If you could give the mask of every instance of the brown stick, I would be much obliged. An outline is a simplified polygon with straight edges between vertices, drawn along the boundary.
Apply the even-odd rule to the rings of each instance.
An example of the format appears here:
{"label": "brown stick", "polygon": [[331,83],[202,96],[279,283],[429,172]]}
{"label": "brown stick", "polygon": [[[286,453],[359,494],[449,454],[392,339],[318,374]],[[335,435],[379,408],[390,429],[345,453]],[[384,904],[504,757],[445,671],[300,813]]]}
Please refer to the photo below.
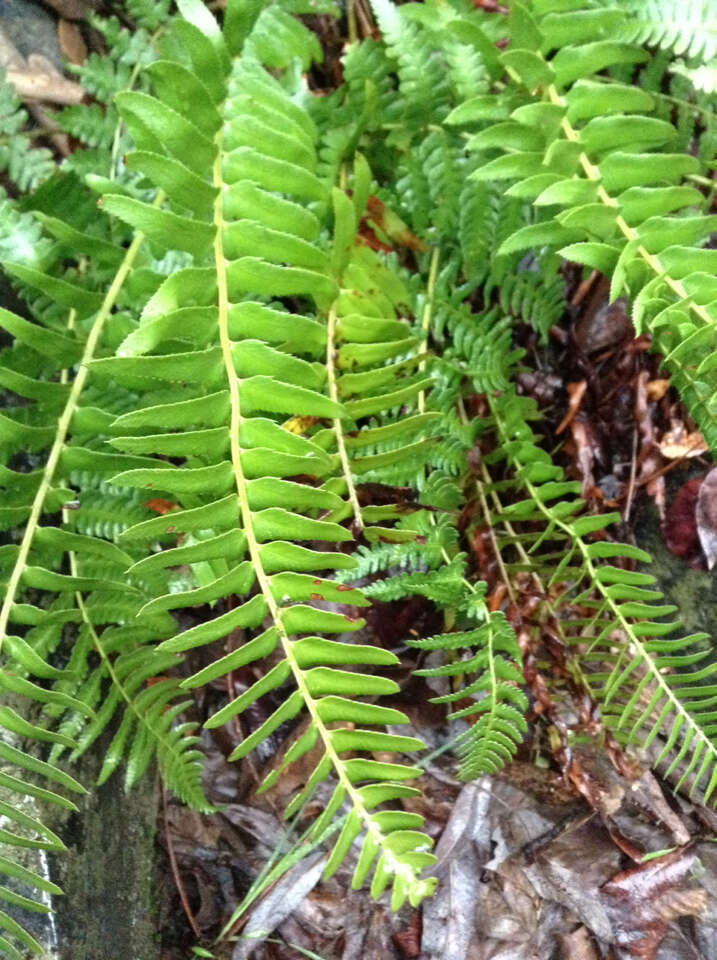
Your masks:
{"label": "brown stick", "polygon": [[167,796],[167,792],[163,782],[162,785],[162,797],[163,815],[168,856],[173,877],[178,894],[189,923],[196,938],[201,940],[201,932],[194,916],[191,910],[189,903],[180,875],[172,841],[169,825]]}

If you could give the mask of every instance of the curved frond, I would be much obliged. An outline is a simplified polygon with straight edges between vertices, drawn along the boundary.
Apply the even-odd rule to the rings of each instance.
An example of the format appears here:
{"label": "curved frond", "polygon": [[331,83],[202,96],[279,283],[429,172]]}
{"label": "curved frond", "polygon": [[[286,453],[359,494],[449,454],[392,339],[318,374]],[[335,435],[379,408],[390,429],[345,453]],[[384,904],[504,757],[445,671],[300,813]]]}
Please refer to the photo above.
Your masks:
{"label": "curved frond", "polygon": [[[332,800],[314,830],[319,832],[346,801],[351,812],[327,869],[334,870],[355,838],[365,835],[357,884],[372,871],[374,896],[391,883],[394,906],[421,899],[433,885],[419,874],[432,860],[427,837],[373,810],[377,804],[401,798],[418,769],[360,756],[375,749],[400,752],[421,746],[418,740],[376,732],[372,727],[405,720],[400,712],[361,700],[397,690],[394,681],[352,669],[359,665],[390,666],[396,657],[382,650],[321,637],[357,631],[363,622],[316,605],[317,601],[366,603],[361,594],[325,578],[326,571],[353,563],[345,554],[318,551],[304,544],[311,541],[348,542],[352,534],[338,522],[352,512],[362,524],[343,419],[358,420],[420,391],[422,380],[410,374],[410,363],[384,367],[379,362],[397,351],[391,340],[411,341],[406,325],[390,317],[400,299],[400,287],[369,251],[353,246],[360,210],[340,190],[329,191],[317,174],[316,130],[310,117],[253,57],[270,58],[260,17],[240,60],[225,72],[222,40],[215,49],[221,73],[206,90],[218,107],[209,113],[213,129],[194,130],[177,97],[123,96],[120,106],[140,151],[127,158],[186,208],[181,198],[203,169],[211,203],[168,220],[146,204],[106,196],[103,206],[166,249],[183,246],[197,265],[174,274],[154,294],[115,358],[95,361],[94,370],[148,399],[114,421],[112,446],[130,456],[170,456],[113,477],[114,484],[151,489],[154,495],[175,502],[178,509],[127,529],[122,544],[182,543],[133,567],[138,573],[185,558],[206,571],[199,586],[156,596],[143,610],[147,615],[208,602],[225,611],[162,642],[157,654],[174,656],[225,638],[239,627],[252,638],[180,683],[190,690],[243,665],[272,658],[261,679],[208,720],[209,727],[220,725],[281,687],[280,706],[233,752],[232,759],[243,757],[279,726],[306,712],[310,729],[286,754],[285,767],[317,742],[323,746],[322,759],[286,814],[295,812],[329,776],[335,778]],[[175,343],[177,323],[190,302],[197,302],[198,341]],[[195,170],[179,169],[189,139],[194,144]],[[160,128],[170,119],[176,136],[158,149]],[[153,65],[168,77],[181,74],[175,59]],[[332,203],[333,241],[328,250],[323,233]],[[164,402],[153,406],[155,384],[161,380]],[[368,372],[344,373],[333,366],[334,355],[340,364]],[[363,361],[352,340],[372,349]],[[286,299],[306,305],[302,311],[286,309]],[[197,152],[197,146],[214,156],[210,165]]]}

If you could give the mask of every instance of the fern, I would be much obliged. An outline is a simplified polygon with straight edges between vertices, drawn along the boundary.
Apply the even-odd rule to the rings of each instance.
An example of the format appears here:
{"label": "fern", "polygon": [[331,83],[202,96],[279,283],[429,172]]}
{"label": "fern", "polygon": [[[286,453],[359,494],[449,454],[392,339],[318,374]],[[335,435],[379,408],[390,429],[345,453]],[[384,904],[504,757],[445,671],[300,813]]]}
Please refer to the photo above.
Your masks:
{"label": "fern", "polygon": [[[512,151],[487,161],[472,176],[482,179],[521,180],[521,195],[531,197],[539,215],[555,206],[560,211],[511,235],[500,248],[506,254],[546,244],[555,245],[563,256],[612,275],[611,297],[627,293],[634,302],[633,317],[637,332],[649,331],[687,405],[711,447],[717,443],[717,434],[712,407],[717,389],[702,351],[715,335],[709,278],[713,253],[702,247],[712,228],[709,217],[698,215],[704,199],[696,188],[676,183],[683,175],[700,171],[699,161],[687,155],[662,152],[677,136],[670,123],[647,116],[655,106],[651,97],[638,89],[595,82],[591,77],[598,70],[617,63],[640,63],[647,57],[639,48],[603,38],[620,16],[616,11],[590,11],[590,16],[574,18],[584,7],[576,1],[570,9],[534,20],[521,4],[515,3],[515,18],[523,21],[522,48],[516,47],[501,56],[519,84],[531,87],[531,92],[505,122],[491,126],[472,136],[469,146],[479,152],[494,151],[510,141]],[[549,62],[541,52],[561,47]]]}
{"label": "fern", "polygon": [[626,21],[619,25],[616,37],[641,44],[654,45],[670,49],[677,55],[698,58],[704,61],[713,59],[717,51],[717,16],[711,0],[691,0],[687,3],[674,0],[631,0],[619,8],[626,14]]}
{"label": "fern", "polygon": [[461,775],[466,779],[473,779],[500,769],[513,758],[527,728],[525,716],[529,702],[519,687],[523,682],[521,653],[514,631],[500,611],[487,616],[484,623],[472,629],[454,633],[446,633],[420,641],[411,641],[411,645],[430,650],[461,650],[469,652],[463,658],[440,667],[416,671],[418,676],[453,677],[479,672],[477,679],[453,692],[433,699],[434,703],[452,703],[473,699],[473,703],[449,714],[447,719],[455,721],[464,718],[471,718],[469,728],[458,736],[457,748],[461,763]]}
{"label": "fern", "polygon": [[55,166],[51,151],[47,148],[34,146],[31,135],[25,130],[28,122],[28,116],[13,86],[2,75],[0,79],[0,172],[6,173],[11,182],[15,184],[20,192],[31,190],[53,173]]}
{"label": "fern", "polygon": [[[106,728],[114,733],[99,774],[102,783],[124,763],[128,788],[157,760],[168,787],[201,810],[201,756],[189,692],[251,663],[257,681],[206,721],[215,728],[264,698],[268,718],[233,750],[238,761],[279,729],[290,730],[282,767],[265,778],[263,790],[315,746],[320,759],[285,811],[295,815],[319,789],[327,800],[308,837],[318,843],[334,817],[346,814],[325,873],[336,870],[356,841],[362,844],[353,883],[415,905],[433,889],[431,845],[418,816],[399,809],[420,769],[373,758],[374,752],[413,753],[421,742],[380,728],[405,722],[402,712],[374,700],[396,693],[394,653],[344,638],[364,625],[339,610],[418,595],[441,612],[445,631],[409,641],[418,652],[444,653],[417,674],[437,678],[458,731],[459,769],[466,778],[494,772],[514,757],[527,730],[515,583],[529,582],[539,605],[520,637],[556,630],[570,651],[572,675],[600,705],[605,725],[624,743],[662,741],[656,763],[708,802],[717,788],[712,675],[701,634],[680,639],[638,549],[605,538],[613,516],[592,516],[533,428],[541,413],[514,389],[522,353],[515,349],[515,326],[529,323],[542,339],[564,314],[561,257],[611,276],[613,296],[628,295],[637,331],[648,333],[711,447],[717,446],[714,282],[707,176],[715,152],[711,100],[688,83],[711,57],[709,12],[696,3],[678,23],[667,0],[641,5],[637,18],[591,0],[511,2],[509,16],[487,16],[468,2],[372,3],[382,37],[348,45],[342,85],[325,97],[314,96],[306,81],[323,51],[297,14],[337,11],[332,3],[228,1],[221,25],[200,0],[178,0],[175,16],[163,0],[132,0],[125,11],[139,28],[132,33],[113,18],[93,18],[110,54],[90,57],[78,73],[96,102],[60,113],[63,127],[85,143],[53,176],[34,174],[20,188],[44,181],[21,207],[3,200],[3,263],[33,319],[0,312],[10,344],[0,352],[0,480],[3,530],[0,685],[26,707],[0,710],[0,753],[21,775],[1,785],[72,808],[63,793],[83,790],[59,765],[91,749]],[[464,541],[466,521],[486,530],[499,590],[475,579]],[[0,947],[11,957],[40,946],[2,911]],[[24,116],[10,95],[4,107],[6,134],[25,154]],[[173,611],[207,604],[211,617],[181,630]],[[62,842],[37,821],[32,845],[58,851]],[[41,880],[2,860],[0,871],[48,893]],[[15,813],[14,825],[2,842],[25,844],[27,823]],[[49,744],[49,760],[37,759],[37,744]],[[651,58],[641,44],[664,48]]]}
{"label": "fern", "polygon": [[[355,700],[395,690],[393,681],[340,669],[355,664],[390,665],[396,658],[376,648],[354,646],[314,636],[358,630],[362,622],[308,604],[313,599],[366,603],[356,591],[342,595],[330,581],[309,573],[347,565],[349,558],[297,545],[304,540],[346,541],[351,535],[333,519],[315,519],[317,510],[342,520],[344,504],[357,511],[342,421],[397,401],[393,393],[374,389],[395,379],[394,370],[336,375],[332,362],[337,346],[349,337],[359,295],[363,315],[385,316],[401,289],[370,286],[363,251],[351,249],[358,219],[352,201],[316,178],[316,134],[311,119],[254,58],[282,66],[266,30],[270,12],[272,36],[281,13],[268,7],[245,42],[244,58],[227,73],[228,54],[218,27],[207,24],[198,8],[184,5],[186,47],[166,45],[166,53],[182,58],[155,63],[162,99],[123,93],[118,104],[139,149],[126,162],[169,192],[190,215],[166,212],[121,195],[105,195],[102,208],[143,231],[159,248],[187,250],[197,264],[166,279],[145,307],[139,325],[120,346],[117,359],[96,360],[92,368],[151,399],[116,420],[111,445],[130,455],[168,455],[184,461],[178,470],[165,461],[119,474],[112,482],[143,488],[177,500],[181,509],[125,530],[122,543],[149,542],[170,533],[194,534],[195,542],[140,561],[133,572],[181,560],[209,560],[215,579],[200,587],[155,597],[145,609],[158,612],[258,591],[239,606],[161,643],[157,653],[179,653],[217,641],[239,626],[257,632],[251,641],[181,682],[184,689],[194,688],[241,665],[276,654],[280,658],[261,680],[207,721],[216,727],[290,680],[294,687],[266,722],[236,749],[231,759],[243,757],[280,725],[307,710],[311,725],[285,756],[287,766],[318,742],[324,755],[287,812],[297,810],[330,774],[337,780],[326,814],[315,825],[318,832],[346,800],[351,810],[326,870],[333,873],[359,832],[366,836],[355,882],[361,883],[378,856],[371,887],[376,895],[390,882],[395,906],[420,899],[432,886],[418,875],[433,859],[412,815],[372,813],[376,805],[408,794],[398,782],[416,776],[416,768],[341,755],[351,751],[415,749],[418,740],[365,730],[329,729],[332,720],[370,725],[401,721],[401,713]],[[194,311],[200,339],[189,352],[172,352],[173,325],[187,308]],[[328,254],[321,240],[321,223],[307,201],[325,217],[331,197],[334,209],[334,244]],[[312,313],[291,313],[270,300],[275,296],[309,299]],[[295,42],[281,52],[313,50],[309,35],[292,20]],[[203,102],[200,130],[187,117],[186,91]],[[382,343],[393,324],[406,339],[400,321],[375,321]],[[171,117],[174,132],[158,155],[159,135]],[[340,346],[339,356],[361,367],[360,352]],[[215,66],[201,85],[193,71],[209,61]],[[161,404],[151,402],[156,381],[167,385]],[[288,479],[309,472],[320,485],[314,487]],[[197,308],[183,307],[200,289],[207,292]],[[399,398],[422,386],[409,376]],[[338,397],[369,394],[340,406]],[[328,355],[328,372],[313,359]],[[290,142],[292,162],[283,159]],[[212,182],[199,179],[211,169]]]}
{"label": "fern", "polygon": [[[567,589],[560,599],[583,612],[563,621],[564,636],[569,643],[587,646],[580,658],[590,691],[603,705],[603,720],[626,743],[638,737],[646,748],[660,734],[666,739],[656,761],[657,766],[669,757],[668,776],[686,759],[677,784],[689,783],[691,793],[700,788],[706,803],[717,786],[717,746],[710,734],[710,711],[714,685],[699,685],[717,671],[715,663],[691,672],[672,672],[675,667],[691,667],[710,655],[703,643],[707,634],[696,634],[683,638],[670,638],[680,624],[662,619],[675,611],[676,607],[659,603],[663,595],[654,589],[655,577],[619,565],[620,560],[650,563],[649,555],[634,546],[589,538],[618,519],[619,515],[580,515],[582,501],[575,496],[577,485],[564,481],[562,473],[550,464],[546,454],[532,443],[533,437],[525,418],[530,412],[530,402],[516,396],[497,399],[492,406],[501,443],[500,454],[512,467],[527,498],[504,507],[493,522],[539,523],[539,532],[522,538],[530,573],[541,568],[538,546],[559,541],[560,561],[552,572],[547,585],[564,583]],[[617,563],[601,564],[601,560],[618,558]],[[683,735],[679,750],[675,746]]]}

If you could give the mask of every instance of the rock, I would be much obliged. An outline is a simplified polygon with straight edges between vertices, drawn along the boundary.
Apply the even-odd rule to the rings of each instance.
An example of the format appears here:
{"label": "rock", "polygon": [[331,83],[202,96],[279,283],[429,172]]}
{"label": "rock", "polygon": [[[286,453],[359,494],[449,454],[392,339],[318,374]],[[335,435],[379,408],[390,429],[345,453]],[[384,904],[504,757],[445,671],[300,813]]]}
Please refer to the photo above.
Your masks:
{"label": "rock", "polygon": [[0,0],[0,29],[25,59],[33,54],[40,54],[60,70],[64,64],[57,33],[56,18],[48,11],[30,0]]}
{"label": "rock", "polygon": [[71,20],[82,20],[86,18],[89,12],[98,7],[98,0],[44,0],[44,4],[54,10],[62,17]]}
{"label": "rock", "polygon": [[665,593],[665,602],[677,604],[683,626],[681,632],[683,636],[696,632],[704,631],[717,638],[717,579],[709,572],[692,569],[681,558],[670,553],[664,542],[657,513],[652,504],[645,504],[638,508],[635,517],[635,534],[637,544],[651,554],[653,563],[644,569],[658,579],[657,587]]}

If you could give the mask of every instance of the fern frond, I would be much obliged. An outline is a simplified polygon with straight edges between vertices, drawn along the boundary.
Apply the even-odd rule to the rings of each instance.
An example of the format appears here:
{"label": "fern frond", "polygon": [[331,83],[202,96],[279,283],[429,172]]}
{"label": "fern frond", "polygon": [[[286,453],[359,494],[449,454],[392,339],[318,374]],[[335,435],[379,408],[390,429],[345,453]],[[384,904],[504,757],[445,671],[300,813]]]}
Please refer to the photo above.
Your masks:
{"label": "fern frond", "polygon": [[566,641],[581,650],[582,673],[591,693],[603,705],[603,720],[620,741],[648,746],[660,735],[665,741],[655,765],[669,759],[668,776],[685,760],[678,784],[689,783],[691,793],[698,791],[707,803],[717,785],[717,741],[712,730],[710,710],[714,686],[698,684],[716,671],[713,666],[694,672],[680,670],[704,659],[703,634],[668,640],[680,624],[663,620],[677,608],[659,603],[662,598],[652,575],[600,561],[617,558],[630,562],[649,563],[649,555],[634,546],[591,538],[620,517],[616,515],[583,515],[576,485],[565,481],[561,472],[535,443],[525,418],[532,402],[514,395],[490,400],[501,442],[498,455],[490,458],[493,463],[503,459],[511,465],[525,498],[503,507],[493,523],[537,524],[536,532],[521,539],[530,564],[519,569],[541,572],[541,549],[558,547],[559,563],[551,571],[549,585],[565,584],[559,605],[571,605],[572,613],[561,622]]}
{"label": "fern frond", "polygon": [[[302,542],[350,540],[350,534],[332,518],[345,516],[343,496],[351,483],[342,423],[415,394],[421,383],[410,377],[389,391],[399,372],[371,360],[369,376],[331,372],[314,358],[341,355],[358,296],[364,316],[379,318],[393,311],[393,277],[352,247],[358,219],[351,201],[334,190],[334,247],[327,253],[320,230],[332,196],[317,175],[316,131],[310,116],[254,58],[268,60],[275,67],[278,55],[261,14],[245,46],[245,56],[227,71],[226,47],[220,34],[205,29],[201,39],[186,24],[200,17],[185,5],[185,31],[194,44],[188,48],[164,48],[171,58],[151,68],[167,79],[155,97],[125,93],[118,103],[139,149],[128,161],[173,196],[188,189],[202,202],[183,214],[161,214],[143,202],[107,194],[102,207],[137,229],[162,249],[187,249],[196,267],[177,272],[163,283],[146,305],[139,326],[122,344],[116,358],[94,361],[93,369],[138,393],[138,406],[115,421],[112,445],[128,455],[167,455],[182,460],[180,468],[154,459],[153,466],[124,472],[112,480],[117,484],[145,488],[150,483],[154,494],[177,502],[179,509],[127,529],[120,540],[124,545],[184,536],[184,543],[162,555],[148,556],[131,569],[138,574],[184,556],[193,564],[208,562],[212,574],[202,585],[156,596],[143,608],[146,615],[197,604],[217,604],[234,595],[247,598],[210,620],[164,641],[158,655],[182,653],[227,637],[237,627],[252,631],[255,636],[181,683],[184,690],[201,685],[242,665],[273,655],[274,665],[250,689],[209,718],[208,727],[220,725],[288,682],[294,689],[259,729],[251,733],[232,755],[236,761],[260,743],[278,726],[306,710],[310,720],[309,732],[293,745],[285,766],[301,756],[315,741],[323,745],[323,755],[303,791],[289,804],[290,815],[331,775],[337,779],[327,810],[314,829],[319,830],[347,802],[351,811],[326,869],[332,873],[357,835],[364,833],[364,850],[355,879],[357,885],[373,870],[372,894],[392,884],[394,908],[408,898],[415,903],[433,887],[420,871],[433,861],[429,841],[398,816],[384,826],[385,816],[373,809],[405,795],[416,768],[345,754],[379,749],[410,751],[421,745],[416,739],[375,732],[365,727],[403,721],[402,713],[358,700],[396,690],[394,681],[345,669],[357,664],[392,665],[395,656],[373,647],[340,643],[316,635],[356,631],[363,622],[312,605],[315,600],[367,603],[357,591],[344,591],[320,572],[350,565],[351,559],[302,546]],[[213,329],[201,347],[172,353],[173,321],[201,289],[203,299],[197,309]],[[196,129],[177,90],[191,84],[193,98],[203,97],[203,129]],[[309,35],[295,20],[290,45],[280,56],[310,54]],[[291,313],[273,297],[313,303],[312,310]],[[217,71],[196,79],[200,53]],[[167,389],[159,406],[151,403],[152,392],[159,379]],[[360,723],[361,730],[330,729],[331,721]],[[374,321],[406,330],[398,321]],[[387,334],[363,342],[382,344]],[[163,135],[170,118],[173,137]]]}
{"label": "fern frond", "polygon": [[620,10],[625,13],[626,18],[617,31],[617,38],[637,43],[669,49],[677,55],[698,58],[703,61],[711,60],[717,52],[717,15],[711,0],[629,0],[620,6]]}
{"label": "fern frond", "polygon": [[682,62],[677,62],[670,68],[672,72],[686,77],[694,88],[708,94],[713,94],[717,93],[717,59],[713,59],[702,65],[695,67],[689,66]]}
{"label": "fern frond", "polygon": [[[14,338],[15,346],[3,355],[3,384],[20,398],[2,413],[3,486],[7,488],[4,527],[24,526],[18,543],[10,545],[4,558],[4,596],[0,612],[0,642],[3,658],[0,674],[2,689],[28,703],[44,704],[47,715],[67,714],[59,734],[26,725],[18,732],[30,739],[55,741],[58,751],[75,747],[74,740],[87,726],[97,734],[111,717],[105,708],[97,717],[92,711],[105,687],[87,678],[88,667],[75,658],[72,669],[55,669],[46,658],[61,643],[63,623],[74,623],[97,638],[98,650],[103,642],[96,628],[134,619],[143,604],[141,589],[124,576],[130,559],[123,551],[103,540],[73,532],[67,518],[82,514],[83,475],[90,474],[96,489],[108,469],[100,438],[113,418],[87,402],[90,365],[97,354],[104,351],[121,287],[140,258],[143,235],[139,233],[124,252],[98,236],[94,243],[113,252],[107,264],[88,277],[72,266],[63,275],[51,260],[41,270],[26,263],[4,263],[5,270],[26,289],[39,289],[52,306],[36,311],[37,321],[30,321],[5,310],[0,316],[2,327]],[[199,765],[189,749],[194,740],[166,752],[168,777],[182,771],[176,787],[188,795],[185,782],[194,775],[194,799],[198,796]],[[5,758],[26,772],[39,774],[75,790],[83,789],[51,763],[41,763],[27,750],[15,749]],[[151,755],[159,743],[177,736],[166,727],[167,714],[148,714],[142,730],[143,746]],[[34,448],[40,468],[24,473],[17,453]],[[54,329],[54,315],[63,311],[70,318],[64,333]],[[12,732],[18,731],[16,715],[9,713],[0,721]],[[167,635],[167,626],[154,619],[153,638]],[[64,528],[51,525],[55,515],[66,507]],[[130,642],[136,646],[144,622],[140,616]],[[94,700],[85,697],[87,683],[95,689]],[[148,674],[153,677],[163,667],[156,661]],[[182,751],[186,764],[174,762],[175,753]],[[18,779],[16,789],[25,792],[29,785]],[[68,225],[65,235],[82,233]],[[11,933],[27,944],[13,926]],[[104,295],[95,287],[107,283]],[[65,258],[61,245],[54,255]],[[147,761],[143,751],[138,766]]]}
{"label": "fern frond", "polygon": [[11,84],[4,78],[4,73],[0,73],[0,172],[6,173],[10,180],[22,193],[32,189],[55,172],[55,162],[50,149],[34,146],[32,139],[25,130],[28,122],[28,116],[22,105],[22,101]]}
{"label": "fern frond", "polygon": [[445,633],[423,640],[409,641],[411,646],[429,650],[464,651],[461,659],[451,661],[443,666],[415,671],[418,676],[451,677],[479,674],[473,681],[446,695],[434,698],[432,702],[459,704],[470,698],[475,701],[449,714],[448,720],[470,719],[468,729],[459,735],[456,748],[461,761],[461,776],[465,779],[474,779],[484,774],[496,772],[513,758],[527,728],[525,716],[528,706],[527,698],[520,688],[523,682],[521,653],[515,633],[501,612],[492,612],[486,622],[475,628],[456,633]]}
{"label": "fern frond", "polygon": [[[470,139],[469,148],[477,152],[504,151],[472,174],[479,179],[520,179],[524,196],[530,195],[539,214],[558,207],[552,216],[517,231],[502,244],[501,253],[512,253],[545,245],[558,246],[563,256],[612,275],[611,297],[626,293],[633,299],[636,332],[649,331],[686,403],[711,447],[717,445],[717,426],[712,408],[717,391],[709,362],[704,361],[704,345],[714,339],[716,321],[708,276],[712,270],[712,252],[702,248],[713,226],[708,217],[695,215],[703,205],[703,196],[692,186],[676,184],[684,173],[696,173],[700,162],[686,155],[661,152],[677,137],[673,125],[648,115],[655,109],[652,98],[641,90],[597,82],[591,77],[606,65],[643,63],[647,56],[640,48],[604,39],[620,15],[613,10],[593,11],[579,18],[574,15],[585,7],[576,1],[570,9],[532,21],[523,48],[514,47],[500,57],[518,82],[532,90],[507,121],[485,128]],[[543,55],[558,48],[550,62]],[[536,76],[542,100],[535,94]]]}

